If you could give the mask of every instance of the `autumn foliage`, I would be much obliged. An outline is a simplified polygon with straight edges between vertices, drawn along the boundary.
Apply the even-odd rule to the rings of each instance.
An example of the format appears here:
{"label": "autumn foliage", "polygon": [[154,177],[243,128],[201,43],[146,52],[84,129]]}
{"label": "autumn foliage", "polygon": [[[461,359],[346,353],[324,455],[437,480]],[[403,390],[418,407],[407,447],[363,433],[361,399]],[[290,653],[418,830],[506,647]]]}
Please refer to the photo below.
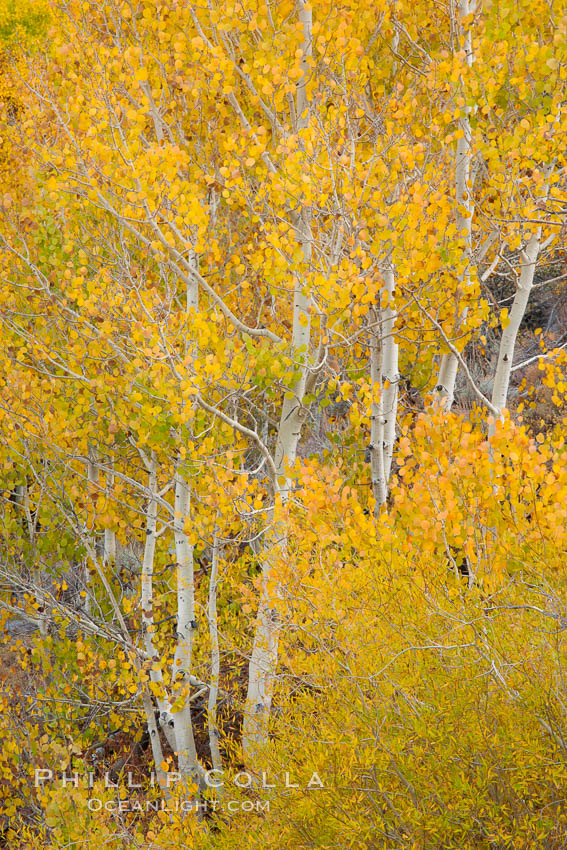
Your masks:
{"label": "autumn foliage", "polygon": [[397,0],[174,2],[99,0],[4,0],[0,5],[0,514],[0,604],[2,679],[0,741],[0,845],[12,848],[355,848],[560,850],[567,846],[565,665],[567,524],[565,280],[567,9],[564,3],[454,0],[447,5]]}

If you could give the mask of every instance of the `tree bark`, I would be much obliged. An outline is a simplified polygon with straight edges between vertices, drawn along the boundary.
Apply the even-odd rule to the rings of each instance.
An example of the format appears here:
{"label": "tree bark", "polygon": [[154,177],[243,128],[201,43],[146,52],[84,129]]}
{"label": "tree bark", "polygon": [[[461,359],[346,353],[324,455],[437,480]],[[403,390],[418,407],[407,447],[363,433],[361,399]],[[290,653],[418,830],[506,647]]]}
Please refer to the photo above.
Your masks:
{"label": "tree bark", "polygon": [[390,263],[384,274],[385,288],[388,295],[388,301],[382,312],[382,343],[383,349],[382,362],[383,400],[384,432],[384,470],[387,485],[390,477],[396,431],[399,384],[399,348],[395,338],[395,328],[397,316],[394,304],[395,292],[395,270]]}
{"label": "tree bark", "polygon": [[172,701],[176,748],[178,756],[178,770],[183,778],[198,783],[199,773],[192,723],[190,699],[190,683],[193,643],[193,632],[196,627],[194,597],[193,549],[184,530],[184,520],[190,516],[190,487],[178,468],[175,477],[175,506],[174,529],[177,570],[177,645],[174,660]]}
{"label": "tree bark", "polygon": [[[458,232],[465,240],[466,269],[459,279],[458,292],[470,284],[470,273],[473,256],[472,247],[472,232],[473,210],[471,177],[472,135],[470,119],[471,107],[467,104],[463,109],[458,121],[459,137],[457,143],[455,163],[456,221]],[[458,360],[453,352],[448,352],[443,355],[437,379],[436,392],[437,403],[445,409],[450,410],[453,404],[458,364]],[[471,29],[467,24],[463,33],[462,22],[473,10],[476,4],[468,0],[459,0],[458,9],[458,16],[455,21],[455,29],[462,34],[462,44],[458,46],[465,51],[465,66],[470,70],[474,61]],[[455,323],[455,334],[466,315],[466,309],[460,313],[457,296]]]}
{"label": "tree bark", "polygon": [[492,417],[489,427],[489,435],[494,435],[496,427],[496,422],[503,419],[502,412],[506,406],[515,348],[518,331],[526,310],[531,292],[540,249],[541,231],[540,226],[528,241],[525,248],[522,252],[522,263],[519,281],[509,318],[509,322],[503,331],[499,349],[497,366],[493,385],[492,404],[500,414],[499,418]]}
{"label": "tree bark", "polygon": [[381,505],[386,502],[387,496],[386,474],[384,463],[384,399],[382,379],[382,350],[380,338],[379,312],[375,309],[372,313],[373,326],[370,336],[370,372],[372,397],[370,439],[370,457],[371,477],[376,516],[378,516]]}
{"label": "tree bark", "polygon": [[217,606],[219,543],[216,531],[213,543],[212,559],[208,598],[208,609],[209,631],[211,646],[211,664],[210,683],[208,701],[208,722],[209,738],[212,766],[217,771],[222,769],[222,761],[219,744],[219,731],[217,719],[217,702],[220,678],[220,655],[218,629]]}
{"label": "tree bark", "polygon": [[[284,523],[278,520],[266,536],[262,560],[262,582],[257,621],[249,667],[248,688],[243,721],[242,746],[245,763],[253,770],[261,751],[267,742],[269,718],[278,660],[279,626],[277,602],[281,597],[281,588],[272,578],[274,557],[283,559],[287,551],[288,533]],[[278,430],[274,459],[274,494],[283,509],[288,502],[291,490],[291,481],[286,468],[295,462],[298,443],[305,414],[303,406],[308,369],[308,363],[311,335],[311,296],[306,292],[304,275],[311,267],[312,247],[311,209],[304,203],[295,214],[294,221],[295,236],[302,248],[303,270],[295,276],[292,339],[293,360],[299,365],[300,377],[284,396]],[[309,59],[312,55],[312,9],[302,0],[298,0],[298,14],[303,30],[302,59],[302,77],[298,80],[296,110],[298,131],[308,126],[310,118],[310,106],[307,93],[307,82],[309,71]]]}
{"label": "tree bark", "polygon": [[[103,565],[115,564],[116,559],[116,536],[114,530],[110,528],[104,528],[104,542]],[[112,461],[109,461],[109,470],[106,476],[106,497],[108,502],[111,499],[114,482],[114,474],[112,466]]]}
{"label": "tree bark", "polygon": [[[152,659],[152,666],[149,673],[151,681],[164,688],[162,672],[158,669],[154,669],[153,661],[158,661],[158,654],[154,642],[153,589],[153,577],[155,550],[157,530],[157,468],[155,456],[153,451],[148,461],[148,504],[146,514],[146,533],[141,575],[141,608],[142,630],[145,651],[148,657]],[[156,702],[159,710],[160,725],[172,750],[176,750],[176,743],[170,702],[166,695],[165,699],[157,698]]]}

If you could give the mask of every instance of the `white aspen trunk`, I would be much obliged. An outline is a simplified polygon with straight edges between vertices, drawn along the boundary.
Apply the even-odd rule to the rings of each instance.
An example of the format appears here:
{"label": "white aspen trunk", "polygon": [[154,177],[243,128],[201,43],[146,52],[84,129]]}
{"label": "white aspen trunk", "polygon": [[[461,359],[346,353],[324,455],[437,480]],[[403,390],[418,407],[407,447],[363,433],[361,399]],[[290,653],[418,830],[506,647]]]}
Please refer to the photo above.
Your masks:
{"label": "white aspen trunk", "polygon": [[[39,612],[38,621],[37,619],[40,636],[43,638],[47,638],[49,631],[49,622],[50,616],[49,609],[45,607],[45,602],[40,598],[40,607],[44,609]],[[33,575],[33,579],[41,591],[42,585],[42,579],[40,571],[34,568]]]}
{"label": "white aspen trunk", "polygon": [[[509,317],[509,323],[503,331],[499,349],[497,366],[493,385],[492,402],[493,406],[501,413],[506,406],[516,341],[519,328],[525,313],[533,285],[534,276],[540,249],[541,227],[532,235],[522,253],[522,266],[517,289]],[[489,424],[489,436],[495,433],[497,419]]]}
{"label": "white aspen trunk", "polygon": [[142,691],[142,701],[146,718],[152,751],[156,775],[159,785],[163,790],[164,795],[167,800],[170,796],[167,780],[167,776],[163,769],[162,765],[164,761],[162,748],[157,724],[155,718],[153,702],[150,693],[145,685]]}
{"label": "white aspen trunk", "polygon": [[278,660],[279,632],[277,610],[274,606],[274,595],[279,596],[277,588],[270,592],[269,585],[272,563],[271,558],[278,554],[284,554],[287,547],[287,537],[285,535],[275,552],[265,553],[262,559],[263,580],[257,622],[249,668],[248,690],[243,722],[242,737],[242,747],[245,764],[253,771],[262,749],[267,742],[268,724]]}
{"label": "white aspen trunk", "polygon": [[141,87],[149,103],[150,111],[156,136],[157,143],[162,143],[164,139],[164,124],[152,94],[151,88],[148,82],[141,83]]}
{"label": "white aspen trunk", "polygon": [[116,541],[115,532],[111,529],[105,528],[104,533],[104,546],[103,563],[106,565],[114,563],[116,559]]}
{"label": "white aspen trunk", "polygon": [[377,516],[380,508],[387,500],[396,430],[399,376],[398,369],[398,348],[394,334],[397,315],[394,307],[395,285],[395,272],[389,260],[384,275],[385,291],[387,295],[387,302],[381,309],[380,314],[377,309],[372,312],[373,327],[370,333],[370,371],[372,390],[370,444],[370,462],[373,493],[376,503],[375,510]]}
{"label": "white aspen trunk", "polygon": [[[155,455],[152,451],[149,461],[148,480],[148,505],[146,515],[146,536],[142,563],[141,580],[141,608],[142,630],[144,649],[148,657],[157,662],[159,658],[154,643],[153,590],[153,577],[157,524],[157,472]],[[170,703],[167,697],[156,699],[159,712],[160,725],[172,750],[176,750],[176,744]],[[161,671],[152,667],[149,672],[150,680],[164,688],[163,677]]]}
{"label": "white aspen trunk", "polygon": [[193,548],[184,530],[184,521],[190,514],[190,487],[179,470],[175,474],[175,499],[174,532],[177,569],[177,645],[174,659],[173,676],[173,691],[172,695],[174,728],[179,772],[185,780],[199,782],[199,772],[192,724],[190,698],[190,683],[193,642],[193,632],[196,627],[194,600]]}
{"label": "white aspen trunk", "polygon": [[[188,312],[192,310],[198,310],[199,304],[199,286],[197,276],[191,276],[190,281],[187,286],[186,297],[186,308]],[[192,249],[189,254],[189,266],[197,272],[198,270],[198,261],[197,256]]]}
{"label": "white aspen trunk", "polygon": [[[191,715],[190,694],[193,641],[193,631],[196,627],[195,614],[193,549],[184,530],[184,521],[190,515],[191,503],[191,494],[189,485],[178,468],[175,475],[174,518],[173,523],[177,579],[177,644],[173,662],[171,704],[171,714],[179,772],[185,781],[199,784],[200,768],[197,758]],[[188,313],[199,309],[199,283],[196,274],[188,277],[186,291],[186,309]],[[198,273],[198,259],[193,249],[189,252],[189,266]],[[191,349],[194,357],[198,350],[198,341],[186,338],[186,351]],[[166,709],[167,721],[169,725],[169,705]]]}
{"label": "white aspen trunk", "polygon": [[[149,733],[156,774],[160,786],[163,790],[165,797],[169,797],[166,775],[162,768],[163,754],[155,717],[153,700],[146,685],[143,685],[141,695]],[[99,484],[100,477],[95,449],[88,447],[87,476],[90,496],[91,487]],[[109,584],[104,572],[99,569],[99,574],[110,599],[113,601],[113,605],[124,636],[128,638],[129,634],[122,614],[114,598]],[[97,557],[93,536],[87,532],[86,540],[88,550],[86,564],[88,564],[89,554],[92,559]],[[144,599],[143,580],[142,581],[142,619],[148,606]],[[135,667],[140,668],[140,664],[137,659]],[[88,615],[91,609],[85,606]],[[150,545],[155,545],[155,535],[154,542]],[[88,588],[86,601],[88,597]]]}
{"label": "white aspen trunk", "polygon": [[[258,612],[258,618],[249,668],[248,689],[243,723],[242,744],[245,762],[251,766],[267,740],[268,723],[278,660],[279,626],[275,603],[282,593],[277,587],[271,589],[272,558],[285,558],[287,550],[287,528],[280,522],[273,527],[265,542],[262,560],[262,586]],[[299,281],[295,285],[292,345],[297,360],[303,357],[304,363],[299,380],[290,392],[290,397],[283,400],[275,452],[275,490],[281,501],[282,507],[288,502],[292,484],[286,468],[295,462],[304,414],[302,405],[307,374],[307,354],[310,342],[310,299],[303,291]],[[308,263],[311,258],[311,231],[309,219],[303,234],[302,242],[304,258]]]}
{"label": "white aspen trunk", "polygon": [[312,7],[303,0],[298,0],[298,16],[302,27],[303,35],[301,67],[302,75],[298,81],[297,94],[297,105],[296,109],[298,129],[307,127],[309,123],[310,111],[310,105],[307,92],[307,82],[309,77],[310,71],[308,59],[312,58]]}
{"label": "white aspen trunk", "polygon": [[[279,624],[275,603],[281,596],[281,588],[271,589],[272,559],[285,557],[287,550],[287,528],[280,522],[273,527],[266,540],[262,560],[262,586],[256,627],[249,667],[248,687],[242,729],[242,746],[245,763],[253,769],[263,748],[267,742],[269,718],[278,660]],[[311,333],[310,315],[311,299],[306,292],[302,273],[297,275],[294,290],[292,349],[296,363],[301,363],[300,377],[283,400],[274,459],[275,473],[274,488],[283,506],[287,503],[291,489],[291,481],[285,469],[295,462],[298,442],[305,413],[303,407]],[[310,108],[307,92],[307,81],[310,70],[308,60],[312,55],[312,9],[302,0],[298,0],[298,12],[303,31],[302,60],[302,75],[297,86],[297,129],[308,127],[310,117]],[[294,224],[296,238],[302,248],[304,272],[310,269],[312,257],[311,209],[304,204],[297,212]]]}
{"label": "white aspen trunk", "polygon": [[40,570],[35,566],[36,556],[35,552],[36,548],[36,522],[32,516],[30,504],[28,483],[22,485],[18,485],[16,489],[16,504],[20,505],[24,513],[32,555],[32,569],[33,583],[38,589],[36,600],[39,608],[37,622],[41,638],[48,637],[50,613],[46,606],[43,590],[43,578]]}
{"label": "white aspen trunk", "polygon": [[[466,105],[458,121],[458,129],[460,136],[457,143],[455,166],[456,212],[457,231],[465,239],[466,268],[460,279],[461,285],[468,286],[470,279],[470,271],[473,257],[472,246],[472,232],[473,210],[471,175],[472,145],[472,135],[470,119],[471,107]],[[450,410],[453,404],[456,379],[458,368],[458,360],[453,352],[448,352],[442,356],[435,392],[437,403],[446,410]],[[465,53],[465,63],[468,69],[472,67],[474,60],[471,29],[467,26],[462,36],[462,48]],[[474,5],[470,0],[459,0],[458,9],[458,18],[455,22],[456,32],[462,32],[462,20],[472,12]],[[466,315],[466,309],[460,315],[456,304],[455,331]]]}
{"label": "white aspen trunk", "polygon": [[[87,488],[88,492],[87,505],[87,509],[88,513],[92,510],[92,517],[93,529],[87,528],[87,535],[91,544],[90,548],[93,556],[96,557],[96,543],[94,533],[94,506],[92,496],[99,485],[100,478],[97,460],[96,450],[91,446],[88,447],[87,470]],[[89,554],[86,553],[83,570],[85,596],[83,605],[85,613],[90,617],[92,609],[92,603],[90,591]],[[88,514],[87,521],[91,518]]]}
{"label": "white aspen trunk", "polygon": [[91,445],[88,449],[87,470],[87,474],[88,482],[96,486],[99,484],[100,476],[98,464],[97,460],[98,460],[96,451]]}
{"label": "white aspen trunk", "polygon": [[[537,264],[541,248],[542,228],[540,224],[532,233],[521,253],[522,264],[517,287],[507,327],[503,329],[499,350],[497,366],[494,380],[492,398],[492,407],[500,414],[506,406],[517,335],[526,310],[533,284]],[[546,201],[550,191],[550,178],[554,169],[554,163],[545,166],[542,196],[542,201]],[[489,437],[495,433],[496,423],[503,415],[499,415],[489,426]]]}
{"label": "white aspen trunk", "polygon": [[394,336],[397,314],[394,307],[395,287],[395,271],[390,264],[384,275],[388,302],[382,311],[382,364],[383,398],[382,411],[384,419],[383,447],[384,459],[384,469],[386,484],[389,482],[395,441],[399,387],[399,348]]}
{"label": "white aspen trunk", "polygon": [[392,74],[394,78],[397,78],[399,65],[397,58],[400,37],[399,34],[399,30],[397,25],[396,8],[395,10],[396,3],[393,4],[392,22],[394,29],[392,40],[392,50],[395,58],[392,63]]}
{"label": "white aspen trunk", "polygon": [[[114,564],[116,560],[116,536],[114,530],[109,528],[105,528],[104,533],[104,541],[103,564],[106,566],[110,564]],[[112,497],[112,492],[114,484],[114,474],[111,467],[107,473],[106,486],[106,496],[108,502]],[[109,465],[111,465],[112,461],[109,461]]]}
{"label": "white aspen trunk", "polygon": [[209,738],[212,766],[217,771],[222,769],[222,761],[219,744],[219,731],[217,719],[217,703],[220,679],[220,657],[217,610],[217,599],[219,544],[217,533],[214,534],[211,569],[208,598],[208,615],[211,650],[211,660],[210,683],[208,701],[208,724]]}
{"label": "white aspen trunk", "polygon": [[372,486],[375,503],[375,512],[378,516],[381,505],[385,503],[387,496],[386,476],[384,464],[384,420],[383,403],[384,399],[382,381],[382,352],[380,340],[379,312],[375,309],[372,313],[373,327],[370,334],[370,371],[372,394],[370,439],[370,461]]}
{"label": "white aspen trunk", "polygon": [[438,405],[449,411],[453,405],[456,380],[458,369],[458,361],[455,355],[451,352],[443,354],[439,370],[435,392]]}

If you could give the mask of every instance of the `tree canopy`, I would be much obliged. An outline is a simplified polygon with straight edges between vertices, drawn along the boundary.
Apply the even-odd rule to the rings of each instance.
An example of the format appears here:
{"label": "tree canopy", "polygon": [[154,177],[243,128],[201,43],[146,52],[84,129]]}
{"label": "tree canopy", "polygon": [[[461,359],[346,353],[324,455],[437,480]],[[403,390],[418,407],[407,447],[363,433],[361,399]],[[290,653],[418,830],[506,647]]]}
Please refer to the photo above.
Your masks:
{"label": "tree canopy", "polygon": [[0,430],[0,598],[3,668],[0,768],[0,840],[12,848],[67,847],[200,848],[547,848],[563,848],[567,831],[565,738],[567,289],[564,241],[567,203],[567,7],[564,2],[353,0],[245,0],[240,1],[5,0],[0,6]]}

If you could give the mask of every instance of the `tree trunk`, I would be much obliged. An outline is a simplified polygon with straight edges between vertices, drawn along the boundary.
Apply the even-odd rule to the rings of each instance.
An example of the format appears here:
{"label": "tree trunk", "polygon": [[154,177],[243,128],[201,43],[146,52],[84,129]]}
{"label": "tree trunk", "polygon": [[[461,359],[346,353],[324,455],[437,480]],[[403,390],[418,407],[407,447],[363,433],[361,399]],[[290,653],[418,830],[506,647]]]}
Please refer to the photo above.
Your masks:
{"label": "tree trunk", "polygon": [[[105,565],[114,564],[116,560],[116,536],[114,530],[110,528],[104,528],[104,543],[103,564]],[[106,477],[106,496],[108,502],[111,499],[114,482],[114,473],[112,467],[112,462],[110,459],[109,464],[110,468]]]}
{"label": "tree trunk", "polygon": [[[158,654],[154,642],[153,591],[153,576],[155,549],[157,529],[157,472],[155,455],[152,451],[148,464],[148,503],[146,515],[146,532],[141,577],[141,612],[144,649],[148,657],[154,661],[158,661]],[[176,745],[170,701],[166,696],[165,700],[157,697],[156,702],[158,707],[161,727],[171,748],[175,751]],[[149,673],[151,681],[164,688],[162,672],[158,669],[154,669],[153,663]]]}
{"label": "tree trunk", "polygon": [[219,732],[217,720],[217,703],[220,675],[220,655],[218,631],[217,604],[218,569],[219,549],[218,534],[215,532],[213,547],[208,599],[208,610],[209,630],[211,646],[211,667],[208,703],[208,718],[209,740],[212,764],[213,768],[218,771],[222,769],[222,760],[219,745]]}
{"label": "tree trunk", "polygon": [[382,348],[380,338],[379,311],[374,309],[371,313],[373,324],[370,336],[370,369],[372,400],[371,411],[370,446],[370,457],[371,477],[376,516],[378,516],[380,508],[386,501],[387,497],[386,475],[384,463],[384,399],[382,379]]}
{"label": "tree trunk", "polygon": [[[529,240],[522,254],[522,264],[520,276],[507,327],[504,328],[500,344],[492,396],[492,404],[501,413],[506,406],[516,341],[520,325],[525,314],[533,284],[534,276],[540,249],[541,229],[539,227]],[[492,419],[489,426],[489,435],[494,435],[496,427],[496,420]]]}
{"label": "tree trunk", "polygon": [[395,284],[395,274],[390,258],[384,274],[385,291],[387,295],[387,301],[380,311],[374,310],[372,314],[373,327],[370,335],[370,366],[372,393],[370,440],[370,459],[373,493],[376,503],[376,514],[387,499],[389,478],[391,470],[396,430],[399,374],[398,369],[398,345],[395,340],[395,325],[397,316],[394,306]]}
{"label": "tree trunk", "polygon": [[[278,660],[279,626],[276,604],[281,595],[281,588],[272,579],[272,561],[274,557],[286,558],[288,534],[285,522],[278,519],[265,541],[262,559],[262,583],[256,628],[249,668],[248,688],[243,722],[242,745],[245,762],[253,770],[261,750],[267,742],[269,717]],[[284,397],[280,418],[274,460],[274,495],[284,509],[289,499],[292,483],[286,468],[295,462],[298,442],[305,413],[303,406],[308,369],[308,363],[311,335],[311,299],[305,290],[304,273],[310,270],[312,259],[311,209],[304,203],[295,214],[294,223],[295,236],[302,248],[303,268],[295,277],[292,340],[292,349],[295,362],[300,364],[300,376],[295,384]],[[298,80],[296,113],[298,131],[308,126],[310,118],[310,106],[307,93],[307,82],[310,71],[308,60],[312,55],[312,9],[302,0],[298,0],[298,12],[303,31],[302,60],[302,77]]]}
{"label": "tree trunk", "polygon": [[[459,312],[459,296],[470,284],[470,273],[473,256],[472,247],[472,231],[473,209],[471,177],[472,135],[470,119],[471,107],[467,105],[462,108],[458,123],[458,136],[455,163],[456,216],[457,232],[465,240],[466,269],[459,279],[454,330],[456,334],[462,321],[466,316],[466,310]],[[438,404],[448,411],[452,408],[458,365],[458,361],[453,351],[443,355],[437,379],[436,394]],[[455,21],[455,30],[461,34],[462,41],[458,47],[465,51],[465,66],[470,69],[474,61],[472,45],[472,35],[470,27],[466,23],[464,31],[462,22],[472,11],[475,5],[468,0],[459,0],[458,9],[458,16]]]}
{"label": "tree trunk", "polygon": [[172,701],[175,736],[179,773],[187,780],[198,782],[199,774],[192,724],[190,698],[190,682],[193,642],[193,632],[196,627],[194,599],[193,549],[184,530],[184,520],[190,516],[190,487],[178,468],[175,478],[175,506],[174,529],[177,570],[177,645],[174,660]]}

